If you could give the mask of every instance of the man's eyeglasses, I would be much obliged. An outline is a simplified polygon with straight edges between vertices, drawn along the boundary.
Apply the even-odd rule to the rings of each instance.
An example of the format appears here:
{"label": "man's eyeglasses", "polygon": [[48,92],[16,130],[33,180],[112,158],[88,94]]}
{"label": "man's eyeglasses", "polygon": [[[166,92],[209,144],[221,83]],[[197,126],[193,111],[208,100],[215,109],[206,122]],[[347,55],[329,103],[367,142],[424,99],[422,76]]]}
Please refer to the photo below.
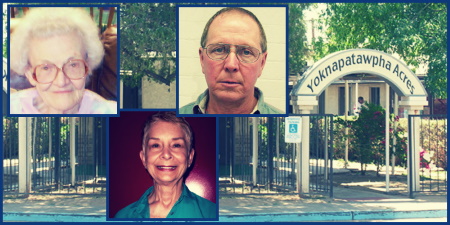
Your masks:
{"label": "man's eyeglasses", "polygon": [[204,48],[205,50],[206,48],[206,53],[210,59],[218,61],[223,60],[225,60],[228,56],[230,52],[231,47],[234,46],[235,48],[236,55],[239,61],[245,63],[252,63],[258,60],[259,57],[261,53],[258,49],[250,46],[241,45],[221,44],[211,44]]}
{"label": "man's eyeglasses", "polygon": [[88,72],[88,65],[84,60],[80,59],[75,59],[67,62],[60,68],[53,64],[42,64],[35,67],[33,71],[33,77],[38,83],[45,84],[51,83],[55,80],[58,73],[61,69],[65,76],[72,80],[78,80],[83,78],[87,76]]}

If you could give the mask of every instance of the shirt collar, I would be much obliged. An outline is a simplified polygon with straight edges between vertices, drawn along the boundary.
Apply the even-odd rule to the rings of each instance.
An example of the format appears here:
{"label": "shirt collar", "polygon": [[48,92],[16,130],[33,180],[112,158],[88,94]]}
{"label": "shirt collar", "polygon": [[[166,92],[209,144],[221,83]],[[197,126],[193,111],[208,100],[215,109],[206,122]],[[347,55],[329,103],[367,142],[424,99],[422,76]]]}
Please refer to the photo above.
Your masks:
{"label": "shirt collar", "polygon": [[[194,114],[206,114],[206,110],[209,99],[208,89],[206,91],[198,104],[194,106]],[[261,94],[260,90],[259,89],[255,87],[254,96],[258,101],[254,108],[250,114],[260,114],[260,112],[258,109],[259,102]]]}
{"label": "shirt collar", "polygon": [[[144,194],[139,200],[140,204],[139,205],[145,207],[139,207],[139,209],[136,209],[140,211],[139,215],[143,215],[145,219],[146,218],[150,218],[149,211],[148,196],[153,192],[154,188],[154,186],[151,186]],[[179,198],[174,205],[178,204],[185,199],[185,198],[190,199],[194,198],[193,194],[183,182],[183,189],[181,194]],[[171,211],[173,208],[172,206],[172,208]]]}

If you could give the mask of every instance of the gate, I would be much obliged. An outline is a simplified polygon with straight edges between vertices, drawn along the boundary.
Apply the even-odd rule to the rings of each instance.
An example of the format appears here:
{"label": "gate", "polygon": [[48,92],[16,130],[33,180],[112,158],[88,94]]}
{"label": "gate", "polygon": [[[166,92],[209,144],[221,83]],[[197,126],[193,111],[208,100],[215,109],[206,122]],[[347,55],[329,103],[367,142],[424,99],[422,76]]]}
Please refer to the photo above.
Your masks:
{"label": "gate", "polygon": [[[85,117],[81,118],[49,117],[25,118],[21,125],[18,118],[10,118],[4,117],[3,122],[3,188],[4,194],[63,193],[89,194],[104,193],[106,188],[106,118],[95,118]],[[19,142],[25,143],[27,147],[23,150],[19,150]],[[22,133],[19,127],[27,131]]]}
{"label": "gate", "polygon": [[414,193],[423,192],[447,192],[447,115],[410,115],[408,118],[408,125],[409,129],[408,133],[409,143],[409,153],[416,152],[416,155],[408,154],[409,168],[409,177],[410,197],[413,197]]}
{"label": "gate", "polygon": [[[228,117],[219,118],[219,153],[220,169],[219,173],[221,190],[234,193],[297,193],[297,156],[300,145],[295,143],[285,143],[284,133],[285,129],[285,118],[267,117],[238,117],[234,118]],[[332,160],[333,156],[331,127],[333,119],[332,115],[294,115],[298,116],[310,116],[310,122],[310,165],[309,170],[310,180],[309,193],[318,192],[322,194],[332,194]]]}

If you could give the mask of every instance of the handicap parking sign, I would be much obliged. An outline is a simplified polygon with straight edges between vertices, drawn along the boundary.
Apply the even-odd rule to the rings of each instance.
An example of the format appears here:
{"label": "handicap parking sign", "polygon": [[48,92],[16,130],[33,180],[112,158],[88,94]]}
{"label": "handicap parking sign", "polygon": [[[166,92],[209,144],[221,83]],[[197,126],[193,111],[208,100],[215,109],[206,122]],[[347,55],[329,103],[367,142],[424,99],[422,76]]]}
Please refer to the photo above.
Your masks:
{"label": "handicap parking sign", "polygon": [[286,117],[285,120],[285,142],[288,143],[300,143],[301,141],[301,117]]}
{"label": "handicap parking sign", "polygon": [[297,133],[298,131],[298,124],[289,124],[289,133]]}

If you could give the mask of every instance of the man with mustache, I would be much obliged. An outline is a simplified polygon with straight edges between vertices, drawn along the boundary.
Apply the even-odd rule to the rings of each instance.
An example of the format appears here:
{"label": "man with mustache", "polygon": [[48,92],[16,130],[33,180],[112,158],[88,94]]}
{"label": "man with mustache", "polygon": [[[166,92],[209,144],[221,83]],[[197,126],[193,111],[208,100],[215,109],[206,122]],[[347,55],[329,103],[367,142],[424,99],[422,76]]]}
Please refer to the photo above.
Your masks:
{"label": "man with mustache", "polygon": [[179,114],[284,114],[282,111],[264,102],[263,94],[255,85],[256,81],[261,75],[266,62],[267,54],[267,40],[262,25],[254,14],[246,9],[230,7],[220,10],[208,21],[203,32],[201,40],[201,46],[199,49],[199,55],[203,73],[207,83],[208,89],[198,97],[196,101],[180,108]]}

